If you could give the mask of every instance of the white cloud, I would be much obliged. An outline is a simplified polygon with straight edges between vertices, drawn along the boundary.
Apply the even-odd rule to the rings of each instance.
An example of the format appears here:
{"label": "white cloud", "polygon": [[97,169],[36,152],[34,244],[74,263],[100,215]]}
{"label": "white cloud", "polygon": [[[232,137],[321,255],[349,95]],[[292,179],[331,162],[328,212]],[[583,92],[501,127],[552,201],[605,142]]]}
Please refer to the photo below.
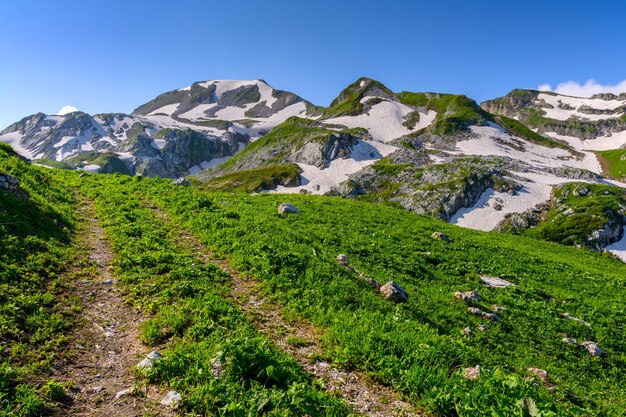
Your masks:
{"label": "white cloud", "polygon": [[626,93],[626,79],[614,85],[605,85],[598,83],[593,79],[589,79],[583,85],[575,81],[569,81],[558,84],[556,88],[552,89],[552,86],[548,84],[542,84],[537,89],[541,91],[553,91],[559,94],[580,97],[590,97],[595,94],[602,93],[611,93],[615,94]]}
{"label": "white cloud", "polygon": [[67,106],[64,106],[58,111],[56,115],[62,116],[73,112],[79,111],[78,109],[70,105],[65,105]]}

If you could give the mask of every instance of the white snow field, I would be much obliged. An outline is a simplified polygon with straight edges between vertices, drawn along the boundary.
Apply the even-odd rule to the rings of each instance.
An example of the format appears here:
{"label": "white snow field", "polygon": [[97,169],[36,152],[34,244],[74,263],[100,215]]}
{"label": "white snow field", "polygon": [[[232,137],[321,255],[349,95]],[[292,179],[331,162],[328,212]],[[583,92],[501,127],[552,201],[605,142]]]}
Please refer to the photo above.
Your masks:
{"label": "white snow field", "polygon": [[616,118],[622,116],[621,112],[613,114],[590,114],[580,111],[580,107],[589,107],[599,110],[614,110],[621,106],[626,105],[626,101],[583,98],[560,95],[544,94],[538,94],[536,104],[540,106],[543,101],[554,108],[542,107],[542,110],[546,113],[545,117],[557,120],[567,120],[573,117],[583,120],[590,120],[594,121],[598,120]]}

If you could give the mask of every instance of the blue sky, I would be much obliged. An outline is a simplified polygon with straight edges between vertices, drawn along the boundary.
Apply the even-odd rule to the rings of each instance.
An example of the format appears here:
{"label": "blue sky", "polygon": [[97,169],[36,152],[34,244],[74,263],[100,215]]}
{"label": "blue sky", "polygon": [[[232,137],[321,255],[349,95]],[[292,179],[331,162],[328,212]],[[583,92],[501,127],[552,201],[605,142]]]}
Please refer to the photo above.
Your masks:
{"label": "blue sky", "polygon": [[189,0],[167,1],[52,1],[23,0],[0,3],[0,128],[35,112],[53,113],[68,104],[87,112],[129,112],[160,93],[207,79],[265,79],[271,86],[298,94],[318,105],[327,105],[344,87],[362,75],[374,78],[396,91],[404,90],[461,93],[480,101],[502,95],[517,87],[534,88],[545,83],[555,85],[571,80],[583,83],[591,78],[602,84],[615,85],[626,79],[626,24],[626,1],[467,1],[463,0],[413,1],[199,1]]}

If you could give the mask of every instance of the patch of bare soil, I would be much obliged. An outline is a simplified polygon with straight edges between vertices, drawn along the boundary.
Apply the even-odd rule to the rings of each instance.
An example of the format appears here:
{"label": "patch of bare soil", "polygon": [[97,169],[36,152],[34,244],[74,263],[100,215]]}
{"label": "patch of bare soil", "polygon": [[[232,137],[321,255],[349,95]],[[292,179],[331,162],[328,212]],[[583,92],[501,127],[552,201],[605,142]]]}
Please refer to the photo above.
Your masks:
{"label": "patch of bare soil", "polygon": [[[424,415],[405,401],[392,389],[368,379],[363,373],[352,370],[341,370],[327,362],[319,360],[323,352],[321,344],[321,331],[311,324],[300,320],[296,322],[286,320],[282,315],[277,304],[262,294],[259,284],[252,278],[244,276],[232,268],[227,260],[216,255],[199,242],[197,238],[183,228],[178,227],[179,232],[177,236],[178,243],[182,246],[191,249],[203,262],[217,265],[231,277],[233,284],[233,290],[229,296],[235,304],[242,308],[258,329],[284,351],[292,356],[313,378],[321,378],[325,383],[327,391],[336,393],[345,399],[359,415],[371,417],[412,416],[416,417]],[[144,202],[165,222],[172,223],[167,214],[149,202]]]}
{"label": "patch of bare soil", "polygon": [[133,377],[133,368],[149,351],[139,340],[138,327],[144,319],[139,312],[124,302],[122,293],[111,271],[112,252],[96,217],[94,208],[87,202],[79,211],[85,224],[78,237],[81,250],[86,259],[78,271],[70,271],[76,280],[72,289],[73,295],[81,301],[82,309],[79,325],[69,338],[73,348],[72,353],[55,367],[55,378],[72,386],[69,392],[70,398],[60,414],[70,416],[125,416],[168,415],[172,412],[158,406],[163,393],[158,387],[141,385]]}

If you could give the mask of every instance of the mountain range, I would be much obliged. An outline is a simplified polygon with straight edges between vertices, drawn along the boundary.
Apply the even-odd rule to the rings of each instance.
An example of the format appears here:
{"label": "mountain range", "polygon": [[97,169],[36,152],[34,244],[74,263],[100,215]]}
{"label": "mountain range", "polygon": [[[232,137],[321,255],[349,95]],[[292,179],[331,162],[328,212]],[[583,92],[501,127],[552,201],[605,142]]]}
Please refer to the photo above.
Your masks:
{"label": "mountain range", "polygon": [[37,164],[98,172],[178,178],[187,176],[202,188],[231,191],[329,194],[390,204],[470,228],[533,234],[552,241],[612,251],[626,260],[626,244],[623,240],[626,202],[622,180],[626,174],[626,95],[598,94],[589,98],[571,97],[550,92],[517,89],[500,98],[479,104],[464,95],[392,91],[376,80],[361,78],[341,91],[328,107],[319,107],[290,92],[275,90],[263,80],[196,82],[190,86],[165,93],[136,108],[131,114],[114,113],[90,115],[79,111],[60,116],[39,113],[22,119],[0,132],[0,139]]}

